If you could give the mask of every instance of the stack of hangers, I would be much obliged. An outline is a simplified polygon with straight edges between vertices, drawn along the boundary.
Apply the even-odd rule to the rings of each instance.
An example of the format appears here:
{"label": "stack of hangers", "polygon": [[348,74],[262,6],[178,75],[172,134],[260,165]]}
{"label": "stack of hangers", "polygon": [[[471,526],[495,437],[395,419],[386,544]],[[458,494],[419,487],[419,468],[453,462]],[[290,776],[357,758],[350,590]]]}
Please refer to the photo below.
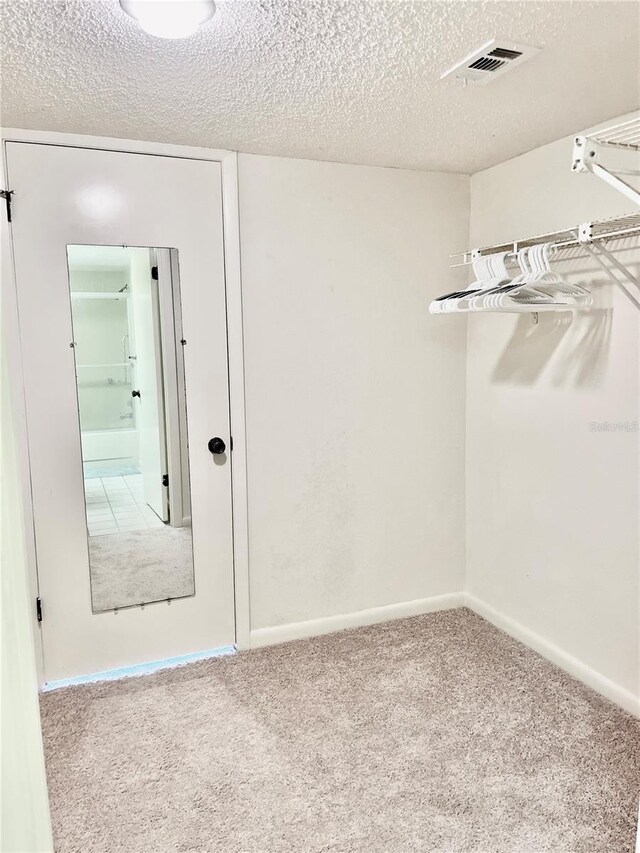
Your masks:
{"label": "stack of hangers", "polygon": [[580,285],[571,284],[551,269],[550,261],[554,248],[553,243],[544,243],[521,249],[516,254],[505,252],[478,257],[471,261],[476,279],[466,290],[449,293],[434,300],[429,308],[431,314],[486,311],[499,312],[531,312],[588,308],[592,303],[591,293]]}

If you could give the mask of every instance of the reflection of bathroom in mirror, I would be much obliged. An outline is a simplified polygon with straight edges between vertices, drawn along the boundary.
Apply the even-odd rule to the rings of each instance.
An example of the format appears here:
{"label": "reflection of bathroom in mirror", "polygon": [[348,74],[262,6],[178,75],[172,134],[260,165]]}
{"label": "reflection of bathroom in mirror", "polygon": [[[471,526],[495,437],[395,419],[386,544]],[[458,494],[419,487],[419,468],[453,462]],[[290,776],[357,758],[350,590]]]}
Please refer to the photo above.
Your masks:
{"label": "reflection of bathroom in mirror", "polygon": [[187,429],[177,250],[130,247],[72,245],[67,247],[86,508],[92,604],[94,613],[193,595],[194,582],[190,503]]}

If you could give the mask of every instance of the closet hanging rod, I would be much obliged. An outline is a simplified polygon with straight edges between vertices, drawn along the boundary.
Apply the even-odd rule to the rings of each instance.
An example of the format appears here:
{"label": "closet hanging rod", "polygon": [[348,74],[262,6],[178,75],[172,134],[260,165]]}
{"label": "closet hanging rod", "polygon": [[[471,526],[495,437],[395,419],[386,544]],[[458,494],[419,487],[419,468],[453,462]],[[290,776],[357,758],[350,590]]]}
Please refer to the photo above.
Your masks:
{"label": "closet hanging rod", "polygon": [[[450,258],[459,260],[451,263],[451,267],[465,266],[471,264],[474,258],[479,256],[501,252],[511,252],[516,254],[519,249],[543,243],[552,242],[557,249],[578,247],[587,243],[616,240],[620,240],[629,237],[640,236],[640,213],[594,222],[585,222],[575,227],[526,238],[451,254]],[[620,251],[629,247],[621,247]]]}

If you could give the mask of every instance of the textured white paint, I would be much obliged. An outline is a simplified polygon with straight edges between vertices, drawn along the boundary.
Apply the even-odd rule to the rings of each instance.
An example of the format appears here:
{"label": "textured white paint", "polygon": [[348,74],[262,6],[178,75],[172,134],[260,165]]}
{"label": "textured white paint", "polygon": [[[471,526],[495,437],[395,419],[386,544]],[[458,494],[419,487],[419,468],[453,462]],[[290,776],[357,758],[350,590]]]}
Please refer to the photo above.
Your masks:
{"label": "textured white paint", "polygon": [[[639,5],[632,2],[473,2],[375,2],[316,0],[254,0],[219,3],[215,18],[191,39],[173,42],[148,37],[119,7],[117,0],[46,1],[8,0],[0,4],[3,23],[2,66],[2,119],[4,125],[219,147],[247,152],[447,171],[474,172],[640,104],[638,69]],[[440,81],[439,74],[494,35],[546,48],[538,57],[486,87],[463,87],[457,80]]]}
{"label": "textured white paint", "polygon": [[[536,327],[528,315],[469,315],[467,379],[467,589],[470,594],[628,693],[639,697],[640,445],[638,432],[593,432],[590,422],[637,423],[640,417],[640,315],[630,302],[587,261],[577,280],[594,283],[595,307],[587,314],[542,314]],[[472,246],[513,239],[633,210],[633,204],[591,175],[575,175],[569,170],[572,142],[570,137],[473,176],[471,199]]]}
{"label": "textured white paint", "polygon": [[465,320],[454,318],[451,324],[432,322],[426,310],[430,297],[461,284],[460,274],[448,268],[448,254],[468,236],[468,177],[242,155],[239,164],[247,409],[251,628],[267,628],[461,591],[464,569],[464,392]]}

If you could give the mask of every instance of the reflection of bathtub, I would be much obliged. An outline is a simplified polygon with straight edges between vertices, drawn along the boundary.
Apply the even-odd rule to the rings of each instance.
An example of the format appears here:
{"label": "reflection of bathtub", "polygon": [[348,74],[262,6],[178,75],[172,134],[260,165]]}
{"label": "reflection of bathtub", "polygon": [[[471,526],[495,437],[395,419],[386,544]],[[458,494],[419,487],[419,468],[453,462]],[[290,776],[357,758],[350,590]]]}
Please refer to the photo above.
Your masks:
{"label": "reflection of bathtub", "polygon": [[84,463],[104,463],[104,467],[128,465],[136,464],[138,459],[138,447],[137,430],[128,428],[120,429],[83,431],[81,435],[83,458]]}

